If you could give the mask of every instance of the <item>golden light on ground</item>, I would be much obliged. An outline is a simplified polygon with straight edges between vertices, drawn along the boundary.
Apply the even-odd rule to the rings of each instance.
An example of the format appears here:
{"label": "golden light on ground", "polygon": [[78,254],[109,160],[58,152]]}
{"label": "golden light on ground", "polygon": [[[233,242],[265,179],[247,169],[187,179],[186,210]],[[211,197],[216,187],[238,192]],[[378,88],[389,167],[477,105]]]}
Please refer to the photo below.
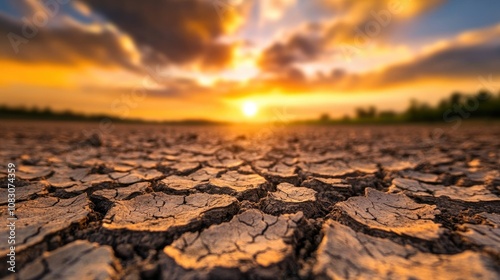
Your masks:
{"label": "golden light on ground", "polygon": [[258,108],[256,103],[252,101],[245,101],[242,106],[242,110],[243,114],[247,117],[252,117],[256,115],[258,111]]}

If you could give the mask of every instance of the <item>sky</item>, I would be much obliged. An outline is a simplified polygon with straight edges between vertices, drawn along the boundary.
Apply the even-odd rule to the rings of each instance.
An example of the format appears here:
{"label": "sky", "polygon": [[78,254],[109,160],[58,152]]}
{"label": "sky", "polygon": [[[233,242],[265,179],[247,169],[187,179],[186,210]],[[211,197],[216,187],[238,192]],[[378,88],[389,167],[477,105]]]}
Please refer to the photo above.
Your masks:
{"label": "sky", "polygon": [[68,110],[89,114],[105,113],[119,117],[161,120],[207,119],[221,121],[256,121],[311,119],[326,113],[335,118],[353,114],[355,108],[373,105],[382,110],[403,111],[412,98],[433,104],[457,90],[472,93],[483,88],[496,91],[500,88],[500,15],[500,1],[390,0],[357,1],[343,0],[149,0],[2,0],[0,4],[0,105],[49,107],[57,111]]}

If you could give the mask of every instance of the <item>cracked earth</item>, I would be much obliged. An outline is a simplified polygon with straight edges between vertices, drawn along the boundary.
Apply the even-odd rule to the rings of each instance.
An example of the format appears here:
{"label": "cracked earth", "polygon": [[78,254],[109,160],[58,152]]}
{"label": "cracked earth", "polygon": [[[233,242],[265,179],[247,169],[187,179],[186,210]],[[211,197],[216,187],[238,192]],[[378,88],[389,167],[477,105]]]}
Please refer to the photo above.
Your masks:
{"label": "cracked earth", "polygon": [[[16,163],[16,275],[7,271],[8,227],[0,227],[0,276],[9,279],[500,279],[500,127],[475,125],[447,131],[436,140],[433,126],[274,127],[257,128],[133,125],[115,125],[113,131],[100,131],[97,124],[86,124],[5,122],[1,124],[3,135],[0,157],[4,167],[9,162]],[[0,173],[0,220],[7,221],[7,171],[5,167]]]}

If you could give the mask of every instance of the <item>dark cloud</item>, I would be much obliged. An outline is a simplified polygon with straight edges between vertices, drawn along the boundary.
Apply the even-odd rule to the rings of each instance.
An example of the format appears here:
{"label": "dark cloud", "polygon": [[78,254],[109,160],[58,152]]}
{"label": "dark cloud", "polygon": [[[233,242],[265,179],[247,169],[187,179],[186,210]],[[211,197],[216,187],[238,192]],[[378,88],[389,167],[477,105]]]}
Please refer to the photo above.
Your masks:
{"label": "dark cloud", "polygon": [[[19,61],[70,64],[88,61],[98,65],[122,67],[136,71],[147,71],[147,65],[164,65],[170,63],[180,65],[193,63],[203,70],[220,69],[231,62],[234,45],[221,39],[230,32],[230,25],[234,24],[234,15],[229,10],[222,19],[214,4],[215,0],[152,0],[148,1],[128,0],[80,0],[91,8],[92,12],[105,16],[106,21],[87,23],[69,21],[65,24],[39,28],[34,36],[26,36],[22,28],[27,24],[19,19],[0,14],[0,31],[7,40],[0,41],[0,57]],[[316,23],[307,23],[292,31],[286,38],[273,43],[260,54],[259,64],[263,72],[243,89],[239,88],[234,91],[249,92],[264,92],[269,89],[277,89],[289,92],[340,90],[349,91],[383,88],[412,82],[421,79],[457,79],[499,73],[500,57],[500,44],[450,44],[447,48],[416,58],[411,62],[396,64],[380,71],[357,74],[348,73],[341,69],[313,78],[305,77],[300,64],[319,61],[337,51],[339,43],[353,36],[356,26],[363,25],[372,20],[373,12],[380,14],[387,6],[390,0],[373,1],[367,4],[343,0],[330,1],[324,0],[324,4],[335,8],[339,15],[338,20]],[[169,89],[156,91],[158,95],[178,96],[192,92],[207,92],[205,88],[200,86],[195,81],[185,82],[167,80],[158,84],[169,85]],[[407,12],[401,12],[401,16],[412,17],[436,6],[443,1],[431,1],[424,3],[412,1],[417,6],[408,6]],[[105,27],[102,22],[109,22],[118,28]],[[488,39],[489,34],[476,35]],[[36,11],[36,4],[30,11]],[[215,84],[214,92],[219,90]]]}
{"label": "dark cloud", "polygon": [[231,11],[227,11],[222,19],[216,10],[213,1],[197,0],[151,0],[147,1],[127,0],[84,0],[94,11],[103,15],[125,32],[132,36],[139,45],[148,47],[164,55],[171,61],[178,64],[190,62],[198,62],[204,66],[217,68],[222,67],[231,61],[232,44],[219,42],[218,37],[226,35],[232,22]]}
{"label": "dark cloud", "polygon": [[394,64],[382,70],[360,73],[349,73],[343,69],[335,68],[329,73],[310,78],[306,77],[298,67],[285,58],[280,71],[270,72],[274,75],[260,75],[244,86],[237,84],[216,84],[210,89],[204,88],[192,83],[177,84],[174,88],[176,92],[182,92],[186,94],[193,92],[205,94],[213,94],[222,93],[230,97],[234,97],[251,95],[257,92],[263,93],[277,91],[285,92],[291,94],[303,94],[309,92],[341,92],[350,93],[361,91],[377,90],[400,86],[439,80],[455,81],[463,79],[474,79],[480,76],[486,76],[500,74],[500,42],[494,38],[498,35],[494,32],[489,39],[484,37],[485,41],[474,44],[467,44],[451,43],[446,47],[418,57],[409,62]]}
{"label": "dark cloud", "polygon": [[135,71],[139,71],[139,67],[131,60],[134,55],[133,50],[127,48],[123,43],[124,38],[120,37],[117,33],[110,30],[103,29],[97,32],[96,31],[90,32],[82,26],[75,25],[71,28],[57,28],[50,29],[43,26],[39,27],[31,22],[27,21],[20,21],[0,14],[0,31],[4,39],[0,41],[0,57],[7,59],[28,62],[43,62],[72,65],[87,61],[91,62],[98,65],[109,67],[115,66],[122,67]]}
{"label": "dark cloud", "polygon": [[[349,73],[342,69],[334,69],[328,74],[322,75],[308,79],[297,69],[290,67],[282,67],[281,75],[274,76],[270,79],[260,79],[251,83],[251,87],[244,93],[249,93],[257,91],[262,92],[271,89],[279,89],[291,93],[300,93],[320,91],[325,92],[352,92],[382,89],[421,82],[440,80],[454,81],[500,74],[500,42],[495,42],[495,38],[491,38],[489,43],[468,44],[464,45],[452,44],[445,48],[416,58],[410,62],[394,64],[380,71],[374,71],[362,73]],[[288,61],[282,65],[290,65]]]}
{"label": "dark cloud", "polygon": [[331,19],[315,22],[313,21],[300,28],[293,30],[286,40],[278,40],[265,49],[260,60],[260,66],[265,71],[281,71],[295,63],[317,61],[326,56],[336,53],[346,52],[346,48],[353,49],[358,49],[373,43],[383,43],[397,21],[415,17],[422,13],[437,7],[442,4],[444,0],[419,1],[407,0],[386,0],[364,1],[336,0],[315,0],[316,7],[328,12],[332,15]]}
{"label": "dark cloud", "polygon": [[[232,98],[252,95],[256,93],[265,93],[277,91],[289,94],[304,94],[316,92],[342,92],[348,94],[360,91],[364,92],[375,90],[386,89],[403,85],[409,86],[439,79],[453,81],[470,78],[476,78],[480,75],[485,76],[500,74],[500,48],[500,44],[477,44],[463,46],[453,45],[415,59],[411,62],[395,64],[381,71],[376,71],[361,73],[350,73],[338,68],[332,70],[328,73],[314,78],[307,78],[300,69],[293,66],[282,68],[282,72],[276,75],[268,76],[262,75],[243,85],[236,82],[220,81],[211,86],[202,86],[196,80],[175,78],[166,75],[164,80],[159,81],[160,84],[169,85],[163,88],[155,89],[143,89],[148,95],[169,98],[193,98],[203,96],[223,96]],[[136,89],[121,89],[131,91]],[[152,76],[150,80],[156,80]]]}
{"label": "dark cloud", "polygon": [[[55,14],[51,14],[44,5],[33,2],[19,2],[21,15],[14,17],[0,13],[0,31],[7,39],[0,42],[0,57],[28,62],[47,62],[73,64],[81,60],[86,60],[103,66],[120,65],[128,69],[139,70],[143,65],[172,63],[179,65],[190,63],[204,70],[218,70],[231,63],[234,43],[222,42],[220,38],[229,33],[237,12],[237,7],[225,6],[228,11],[224,11],[223,17],[210,0],[157,0],[145,1],[125,0],[121,1],[109,0],[96,1],[92,0],[81,0],[75,3],[83,3],[89,7],[92,15],[101,14],[108,20],[96,22],[94,16],[91,21],[79,22],[69,6],[58,6]],[[47,22],[38,26],[32,22],[36,15],[46,15]],[[107,21],[118,28],[109,27]],[[132,40],[124,43],[124,38]],[[36,29],[33,34],[32,27]],[[30,34],[26,35],[26,29]],[[26,28],[27,22],[30,27]]]}
{"label": "dark cloud", "polygon": [[397,84],[424,78],[433,78],[456,79],[475,77],[482,75],[486,75],[500,73],[500,45],[476,45],[472,46],[468,46],[452,47],[438,51],[430,55],[416,59],[412,62],[393,66],[387,69],[382,73],[377,81],[377,84],[384,85]]}
{"label": "dark cloud", "polygon": [[395,64],[388,67],[381,71],[374,71],[361,74],[347,73],[340,69],[333,70],[331,74],[318,80],[311,82],[311,86],[316,85],[330,86],[332,89],[350,91],[386,88],[399,85],[410,84],[414,82],[439,79],[444,80],[456,80],[486,76],[500,73],[500,45],[496,44],[479,44],[462,46],[454,45],[417,58],[410,62]]}
{"label": "dark cloud", "polygon": [[323,42],[314,31],[320,26],[312,24],[303,29],[302,29],[294,34],[286,40],[282,42],[275,42],[263,51],[260,57],[259,62],[260,67],[265,71],[274,71],[279,72],[292,66],[297,63],[314,60],[324,53]]}

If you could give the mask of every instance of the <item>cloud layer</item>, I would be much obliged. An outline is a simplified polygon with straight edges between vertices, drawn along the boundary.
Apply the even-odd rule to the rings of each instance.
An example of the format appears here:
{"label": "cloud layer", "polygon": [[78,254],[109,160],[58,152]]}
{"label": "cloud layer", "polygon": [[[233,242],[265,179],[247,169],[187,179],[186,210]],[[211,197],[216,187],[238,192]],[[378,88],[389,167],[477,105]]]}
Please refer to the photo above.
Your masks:
{"label": "cloud layer", "polygon": [[[76,68],[98,69],[92,78],[82,77],[73,87],[94,92],[116,94],[133,90],[130,84],[139,83],[151,97],[173,100],[213,100],[213,104],[257,95],[266,96],[278,92],[289,96],[322,94],[347,95],[357,92],[376,92],[436,82],[449,83],[451,92],[453,82],[474,79],[478,77],[500,74],[500,24],[477,28],[465,28],[455,34],[425,38],[418,42],[398,41],[392,34],[402,26],[415,24],[419,18],[447,4],[445,0],[427,1],[405,0],[376,0],[370,1],[324,0],[301,1],[295,0],[157,0],[144,1],[132,0],[74,0],[19,1],[9,0],[7,4],[0,4],[0,33],[4,39],[0,41],[0,60],[28,67],[33,64],[66,66],[69,72]],[[141,84],[152,68],[169,69],[168,78],[154,79],[146,87]],[[100,81],[93,84],[95,75]],[[121,71],[128,75],[115,74]]]}

